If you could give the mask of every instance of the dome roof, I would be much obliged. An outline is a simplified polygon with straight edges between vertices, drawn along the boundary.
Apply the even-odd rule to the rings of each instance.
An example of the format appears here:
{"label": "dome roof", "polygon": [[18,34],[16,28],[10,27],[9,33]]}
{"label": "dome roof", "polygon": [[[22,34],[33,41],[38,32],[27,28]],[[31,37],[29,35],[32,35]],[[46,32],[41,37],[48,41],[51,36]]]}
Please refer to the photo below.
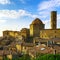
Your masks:
{"label": "dome roof", "polygon": [[43,22],[38,18],[37,18],[31,23],[34,24],[43,24]]}

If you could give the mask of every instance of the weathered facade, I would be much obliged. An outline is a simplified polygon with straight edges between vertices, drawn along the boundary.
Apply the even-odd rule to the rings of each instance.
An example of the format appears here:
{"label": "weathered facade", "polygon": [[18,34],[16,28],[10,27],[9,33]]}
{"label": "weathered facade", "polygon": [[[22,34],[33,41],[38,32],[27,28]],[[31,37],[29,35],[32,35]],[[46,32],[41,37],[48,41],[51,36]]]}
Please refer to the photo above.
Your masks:
{"label": "weathered facade", "polygon": [[[56,11],[52,11],[51,14],[51,19],[50,26],[51,24],[51,29],[44,29],[44,23],[42,23],[42,21],[38,19],[34,20],[30,26],[30,36],[33,36],[33,43],[42,43],[47,44],[47,47],[50,42],[51,44],[54,43],[54,44],[57,43],[58,44],[59,43],[60,45],[60,29],[57,28],[57,12]],[[34,23],[34,24],[33,25],[33,23]]]}
{"label": "weathered facade", "polygon": [[30,35],[30,30],[26,28],[23,28],[19,31],[8,31],[10,30],[3,31],[3,37],[7,36],[5,37],[11,36],[15,38],[19,38],[17,39],[26,41]]}
{"label": "weathered facade", "polygon": [[42,21],[38,18],[36,18],[30,25],[30,36],[33,37],[37,37],[38,35],[38,38],[40,34],[40,30],[44,29],[44,25]]}
{"label": "weathered facade", "polygon": [[40,30],[40,38],[48,39],[55,38],[60,38],[60,29],[43,29],[45,30]]}
{"label": "weathered facade", "polygon": [[60,38],[60,29],[57,29],[57,12],[56,11],[52,11],[51,14],[51,24],[50,22],[51,26],[51,29],[46,29],[40,30],[40,38],[48,39],[55,38]]}
{"label": "weathered facade", "polygon": [[3,36],[8,36],[17,37],[19,35],[19,31],[13,31],[5,30],[7,31],[3,31]]}
{"label": "weathered facade", "polygon": [[44,24],[40,19],[36,18],[30,25],[30,36],[43,38],[45,39],[56,38],[60,38],[60,29],[57,29],[57,12],[56,11],[52,11],[51,14],[51,24],[50,22],[51,26],[51,29],[44,29]]}
{"label": "weathered facade", "polygon": [[21,35],[26,38],[30,36],[30,32],[29,29],[25,28],[22,28],[22,30],[20,32]]}
{"label": "weathered facade", "polygon": [[25,40],[29,39],[28,40],[32,37],[32,38],[39,37],[45,39],[58,38],[60,38],[60,29],[57,29],[57,12],[56,11],[52,11],[51,14],[51,23],[50,23],[51,25],[51,29],[45,29],[45,24],[38,18],[35,19],[30,25],[30,29],[24,28],[21,29],[21,31],[3,31],[3,36],[9,35],[10,36],[15,36],[13,37],[19,36],[19,35],[24,37]]}

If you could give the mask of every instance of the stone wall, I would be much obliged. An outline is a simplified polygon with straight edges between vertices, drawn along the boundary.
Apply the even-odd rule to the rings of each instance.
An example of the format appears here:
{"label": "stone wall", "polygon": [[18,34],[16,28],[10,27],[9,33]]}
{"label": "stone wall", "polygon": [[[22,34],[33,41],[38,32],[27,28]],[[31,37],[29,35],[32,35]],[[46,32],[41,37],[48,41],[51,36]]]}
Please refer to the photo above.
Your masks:
{"label": "stone wall", "polygon": [[57,38],[55,37],[60,38],[60,29],[54,29],[56,30],[50,29],[43,29],[45,30],[40,30],[40,38],[48,39],[51,38]]}

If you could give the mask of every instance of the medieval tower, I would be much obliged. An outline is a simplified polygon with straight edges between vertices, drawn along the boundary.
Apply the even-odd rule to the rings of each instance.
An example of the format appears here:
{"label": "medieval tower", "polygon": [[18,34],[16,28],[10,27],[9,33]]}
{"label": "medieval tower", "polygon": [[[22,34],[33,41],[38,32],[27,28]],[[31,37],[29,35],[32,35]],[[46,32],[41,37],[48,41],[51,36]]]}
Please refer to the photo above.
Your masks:
{"label": "medieval tower", "polygon": [[42,21],[38,18],[36,18],[30,25],[30,36],[33,37],[39,37],[40,35],[40,30],[44,29],[44,25]]}
{"label": "medieval tower", "polygon": [[52,11],[51,14],[51,29],[56,29],[57,25],[57,11]]}

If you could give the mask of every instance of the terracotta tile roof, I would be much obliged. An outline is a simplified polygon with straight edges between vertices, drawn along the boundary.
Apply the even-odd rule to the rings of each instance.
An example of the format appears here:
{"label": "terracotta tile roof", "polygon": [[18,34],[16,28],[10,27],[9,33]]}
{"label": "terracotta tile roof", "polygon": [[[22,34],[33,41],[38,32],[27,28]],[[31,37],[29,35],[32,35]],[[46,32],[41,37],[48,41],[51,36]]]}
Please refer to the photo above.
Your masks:
{"label": "terracotta tile roof", "polygon": [[34,24],[43,24],[43,22],[38,18],[37,18],[31,23]]}
{"label": "terracotta tile roof", "polygon": [[28,46],[26,47],[30,46],[31,47],[32,46],[33,48],[34,44],[32,43],[23,43],[23,46]]}
{"label": "terracotta tile roof", "polygon": [[5,50],[0,50],[0,55],[7,55],[11,53],[11,51]]}
{"label": "terracotta tile roof", "polygon": [[0,56],[3,55],[3,50],[0,50]]}
{"label": "terracotta tile roof", "polygon": [[29,54],[35,56],[37,52],[38,53],[49,54],[53,54],[55,51],[56,48],[56,53],[60,52],[60,47],[56,46],[54,48],[41,45],[40,46],[36,46],[32,48],[34,49],[30,48],[32,49],[27,49],[29,50]]}

